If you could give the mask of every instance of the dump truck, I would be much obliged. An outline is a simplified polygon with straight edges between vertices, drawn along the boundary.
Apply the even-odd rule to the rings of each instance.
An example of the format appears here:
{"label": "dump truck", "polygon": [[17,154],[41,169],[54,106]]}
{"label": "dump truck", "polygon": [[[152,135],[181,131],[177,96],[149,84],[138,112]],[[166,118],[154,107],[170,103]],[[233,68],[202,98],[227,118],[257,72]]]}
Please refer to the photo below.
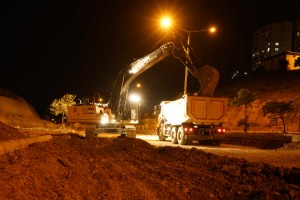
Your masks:
{"label": "dump truck", "polygon": [[159,105],[155,106],[155,112],[158,116],[158,120],[157,133],[160,141],[164,141],[168,138],[174,144],[178,144],[182,145],[191,144],[195,141],[199,143],[205,143],[209,144],[220,145],[224,138],[225,128],[222,126],[224,117],[226,112],[229,99],[221,97],[214,97],[192,96],[185,95],[181,98],[173,101],[162,101]]}

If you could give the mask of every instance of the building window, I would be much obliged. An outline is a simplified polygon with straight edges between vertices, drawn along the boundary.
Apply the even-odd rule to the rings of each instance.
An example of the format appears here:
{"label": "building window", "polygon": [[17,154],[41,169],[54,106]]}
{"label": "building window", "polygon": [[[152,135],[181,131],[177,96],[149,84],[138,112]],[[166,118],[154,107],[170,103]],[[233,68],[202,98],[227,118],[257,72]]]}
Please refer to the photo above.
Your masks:
{"label": "building window", "polygon": [[275,51],[279,51],[279,48],[275,48]]}
{"label": "building window", "polygon": [[279,46],[279,43],[277,42],[275,42],[275,46]]}

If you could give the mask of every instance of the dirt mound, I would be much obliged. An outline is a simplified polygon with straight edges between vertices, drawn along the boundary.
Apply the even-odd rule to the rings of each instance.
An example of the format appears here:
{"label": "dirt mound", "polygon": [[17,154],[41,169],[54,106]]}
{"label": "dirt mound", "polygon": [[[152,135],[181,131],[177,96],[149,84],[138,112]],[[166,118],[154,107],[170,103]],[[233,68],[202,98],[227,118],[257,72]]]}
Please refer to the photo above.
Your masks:
{"label": "dirt mound", "polygon": [[175,199],[300,199],[300,171],[295,169],[288,169],[275,167],[262,163],[250,163],[245,160],[218,156],[195,149],[186,149],[170,147],[154,147],[139,139],[129,138],[96,138],[88,140],[72,135],[54,136],[51,141],[34,144],[26,149],[18,150],[0,157],[0,195],[2,199],[109,199],[170,199],[170,195]]}
{"label": "dirt mound", "polygon": [[25,138],[25,135],[18,130],[18,129],[5,124],[0,121],[0,141],[9,140]]}

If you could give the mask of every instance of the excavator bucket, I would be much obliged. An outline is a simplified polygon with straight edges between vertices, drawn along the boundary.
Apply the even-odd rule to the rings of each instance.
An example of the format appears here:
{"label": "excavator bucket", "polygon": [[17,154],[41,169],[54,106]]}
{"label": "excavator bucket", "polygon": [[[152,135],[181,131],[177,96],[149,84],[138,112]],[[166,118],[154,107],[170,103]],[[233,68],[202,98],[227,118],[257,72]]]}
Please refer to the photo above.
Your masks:
{"label": "excavator bucket", "polygon": [[198,69],[195,70],[193,74],[198,80],[200,84],[201,88],[198,94],[202,96],[213,96],[215,90],[218,84],[219,80],[219,72],[213,67],[209,65],[205,65],[203,66],[202,66]]}

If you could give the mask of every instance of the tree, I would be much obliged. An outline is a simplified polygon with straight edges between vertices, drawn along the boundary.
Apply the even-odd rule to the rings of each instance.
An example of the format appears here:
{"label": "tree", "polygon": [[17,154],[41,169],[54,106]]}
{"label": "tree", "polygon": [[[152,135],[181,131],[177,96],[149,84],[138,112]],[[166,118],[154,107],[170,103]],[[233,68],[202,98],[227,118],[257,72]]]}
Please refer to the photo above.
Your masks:
{"label": "tree", "polygon": [[61,99],[55,99],[51,104],[49,109],[50,109],[51,114],[56,115],[54,116],[62,115],[62,124],[64,124],[64,118],[66,114],[67,116],[68,110],[68,106],[74,105],[77,103],[73,100],[76,98],[76,95],[69,94],[65,94]]}
{"label": "tree", "polygon": [[295,60],[294,65],[294,67],[300,67],[300,57],[299,57]]}
{"label": "tree", "polygon": [[288,60],[284,59],[279,59],[278,63],[279,65],[279,70],[284,71],[286,71],[288,68],[289,63]]}
{"label": "tree", "polygon": [[240,106],[244,106],[244,114],[245,118],[239,121],[239,125],[240,124],[242,123],[244,126],[244,131],[246,134],[249,127],[247,111],[247,108],[251,107],[251,103],[255,100],[255,96],[254,95],[250,90],[246,89],[240,89],[237,94],[237,96],[232,99],[231,100],[231,104],[239,107]]}
{"label": "tree", "polygon": [[286,128],[286,121],[289,119],[294,119],[292,118],[296,117],[296,110],[293,101],[290,100],[286,101],[279,101],[273,100],[268,102],[263,105],[262,110],[264,116],[268,116],[270,118],[278,118],[282,120],[283,126],[284,128],[283,133],[287,133]]}

